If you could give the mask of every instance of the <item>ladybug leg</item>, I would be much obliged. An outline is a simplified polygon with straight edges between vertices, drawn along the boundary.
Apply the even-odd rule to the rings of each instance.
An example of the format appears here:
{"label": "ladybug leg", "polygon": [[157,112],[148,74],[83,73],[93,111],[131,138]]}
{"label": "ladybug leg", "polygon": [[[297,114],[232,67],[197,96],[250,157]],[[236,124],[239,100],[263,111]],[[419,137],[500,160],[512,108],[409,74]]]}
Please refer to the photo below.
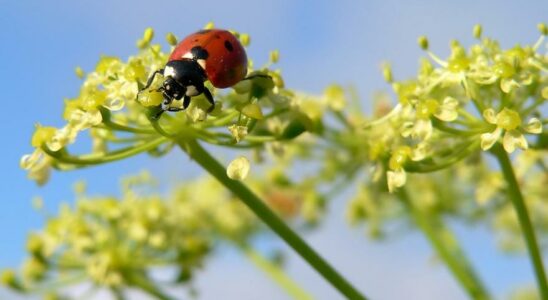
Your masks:
{"label": "ladybug leg", "polygon": [[161,73],[162,75],[164,71],[164,69],[160,69],[158,70],[157,70],[151,75],[147,81],[146,85],[138,92],[142,92],[144,90],[148,89],[151,85],[156,75]]}
{"label": "ladybug leg", "polygon": [[211,105],[211,107],[206,111],[209,113],[213,111],[215,107],[215,102],[211,93],[207,87],[204,87],[203,93],[206,98]]}
{"label": "ladybug leg", "polygon": [[166,96],[162,102],[161,107],[163,112],[164,111],[170,111],[171,107],[170,106],[173,100],[172,98],[167,98]]}
{"label": "ladybug leg", "polygon": [[183,101],[182,110],[183,110],[187,109],[190,103],[191,97],[185,95],[183,99]]}

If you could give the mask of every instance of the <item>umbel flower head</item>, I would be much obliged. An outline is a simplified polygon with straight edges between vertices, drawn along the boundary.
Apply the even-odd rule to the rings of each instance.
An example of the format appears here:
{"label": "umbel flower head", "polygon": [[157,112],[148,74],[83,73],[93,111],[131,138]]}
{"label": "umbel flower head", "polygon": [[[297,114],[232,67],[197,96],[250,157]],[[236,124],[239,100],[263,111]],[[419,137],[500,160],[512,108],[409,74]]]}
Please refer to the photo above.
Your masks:
{"label": "umbel flower head", "polygon": [[[156,76],[149,89],[142,90],[151,74],[164,67],[178,39],[170,32],[166,38],[171,47],[167,52],[158,44],[153,43],[154,31],[148,27],[137,44],[139,51],[125,60],[114,56],[102,56],[94,69],[87,73],[77,67],[76,74],[83,80],[78,97],[66,99],[63,116],[67,124],[60,128],[37,125],[31,143],[34,148],[33,152],[22,157],[20,164],[38,184],[46,184],[52,168],[66,170],[111,162],[145,152],[157,156],[167,153],[174,145],[183,141],[194,140],[225,147],[265,149],[294,138],[306,131],[317,131],[320,121],[315,114],[317,108],[299,101],[294,92],[286,89],[279,70],[269,70],[271,66],[279,60],[279,54],[276,50],[270,54],[268,62],[258,70],[254,70],[252,61],[248,61],[249,77],[225,91],[216,90],[206,81],[206,85],[213,93],[217,104],[213,112],[208,112],[210,105],[203,95],[194,97],[186,111],[173,114],[164,113],[160,119],[155,118],[158,114],[163,97],[158,90],[164,79],[161,75]],[[92,149],[86,154],[71,154],[68,147],[77,142],[84,131],[89,132],[92,140]],[[250,40],[248,35],[234,32],[244,46],[248,46]],[[182,105],[181,101],[173,101],[173,106]],[[279,125],[272,131],[274,122]]]}
{"label": "umbel flower head", "polygon": [[92,282],[98,288],[116,289],[135,288],[150,292],[151,288],[162,291],[150,276],[150,271],[165,266],[177,269],[171,282],[180,284],[189,281],[196,270],[201,267],[218,241],[222,239],[236,243],[245,243],[257,229],[258,221],[245,206],[224,190],[220,184],[209,178],[197,180],[176,188],[166,198],[154,192],[155,183],[147,172],[124,180],[121,197],[87,196],[84,188],[79,185],[75,207],[62,206],[57,215],[49,217],[43,230],[30,234],[27,241],[27,249],[30,255],[23,265],[19,276],[8,270],[3,272],[3,283],[22,292],[58,292],[59,284]]}
{"label": "umbel flower head", "polygon": [[[81,182],[75,185],[76,201],[74,208],[63,204],[57,214],[49,214],[43,229],[30,234],[27,239],[27,250],[29,257],[23,264],[19,272],[8,270],[2,272],[2,283],[15,290],[27,293],[53,292],[63,294],[62,289],[74,284],[92,283],[96,290],[109,289],[114,292],[133,288],[162,295],[168,286],[189,283],[208,260],[214,249],[223,243],[239,247],[252,245],[252,238],[261,233],[263,228],[260,222],[244,204],[211,177],[205,177],[185,182],[164,195],[158,193],[157,180],[147,172],[122,179],[122,191],[120,197],[87,195],[85,184]],[[299,214],[306,223],[316,221],[309,215],[318,213],[311,209],[312,201],[318,197],[314,186],[307,183],[292,183],[278,171],[269,175],[267,179],[257,180],[251,183],[265,198],[268,205],[288,220],[298,221]],[[169,273],[174,275],[167,284],[160,284],[153,274],[163,268],[170,269]],[[36,208],[42,210],[41,204]]]}
{"label": "umbel flower head", "polygon": [[415,78],[404,81],[395,81],[387,63],[383,68],[383,74],[394,90],[398,98],[398,103],[393,110],[377,120],[367,122],[363,128],[373,133],[383,126],[386,133],[386,127],[396,128],[397,135],[384,134],[383,145],[375,146],[391,153],[386,163],[388,190],[393,191],[406,183],[406,172],[428,172],[448,167],[480,150],[487,151],[499,142],[509,154],[519,148],[523,150],[542,147],[546,143],[528,141],[528,136],[538,135],[537,141],[541,141],[545,120],[543,116],[548,97],[548,55],[541,52],[545,45],[545,32],[541,31],[541,37],[534,45],[517,45],[509,49],[501,49],[497,41],[482,36],[481,26],[475,26],[474,35],[480,42],[466,49],[457,41],[451,41],[451,53],[445,61],[429,51],[427,37],[419,38],[419,46],[426,51],[431,60],[422,60],[418,74]]}

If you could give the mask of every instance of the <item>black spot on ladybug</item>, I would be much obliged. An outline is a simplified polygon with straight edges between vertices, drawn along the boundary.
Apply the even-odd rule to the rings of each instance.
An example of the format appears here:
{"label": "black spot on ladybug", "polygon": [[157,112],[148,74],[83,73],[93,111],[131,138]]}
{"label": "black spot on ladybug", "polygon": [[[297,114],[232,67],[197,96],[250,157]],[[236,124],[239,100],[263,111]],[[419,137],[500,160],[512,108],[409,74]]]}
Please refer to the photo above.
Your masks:
{"label": "black spot on ladybug", "polygon": [[216,34],[215,37],[216,39],[220,39],[221,38],[220,35]]}
{"label": "black spot on ladybug", "polygon": [[211,29],[205,29],[201,30],[195,33],[200,34],[205,34],[211,31]]}
{"label": "black spot on ladybug", "polygon": [[198,39],[194,39],[194,42],[198,42],[200,40]]}
{"label": "black spot on ladybug", "polygon": [[194,46],[190,51],[192,55],[193,58],[198,60],[199,59],[207,59],[209,55],[208,51],[204,49],[205,48],[198,46]]}
{"label": "black spot on ladybug", "polygon": [[227,50],[231,52],[233,51],[233,45],[227,40],[225,40],[224,45]]}

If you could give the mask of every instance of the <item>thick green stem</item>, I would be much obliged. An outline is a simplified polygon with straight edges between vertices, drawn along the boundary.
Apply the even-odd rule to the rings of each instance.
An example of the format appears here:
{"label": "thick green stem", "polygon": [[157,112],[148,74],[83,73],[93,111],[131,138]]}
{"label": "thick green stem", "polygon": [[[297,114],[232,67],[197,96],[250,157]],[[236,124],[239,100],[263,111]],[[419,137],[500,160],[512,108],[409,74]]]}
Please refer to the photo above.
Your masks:
{"label": "thick green stem", "polygon": [[298,235],[289,227],[273,212],[265,205],[263,201],[244,185],[239,181],[230,179],[226,174],[226,169],[214,158],[194,140],[180,140],[179,145],[194,160],[226,187],[236,195],[264,222],[280,237],[304,259],[330,283],[338,290],[349,299],[364,299],[366,298],[344,278],[317,253]]}
{"label": "thick green stem", "polygon": [[308,300],[315,299],[305,291],[296,283],[290,278],[287,275],[279,266],[264,257],[254,249],[249,246],[242,245],[238,247],[242,250],[242,251],[252,262],[269,276],[273,280],[289,294],[292,298],[302,300]]}
{"label": "thick green stem", "polygon": [[447,266],[457,280],[469,295],[471,299],[485,300],[491,298],[475,272],[471,264],[460,247],[454,235],[444,223],[440,217],[423,210],[414,205],[405,189],[401,188],[398,192],[398,197],[408,209],[417,225],[425,235],[437,254]]}
{"label": "thick green stem", "polygon": [[540,294],[542,299],[548,299],[548,285],[541,254],[534,231],[524,199],[517,181],[508,155],[501,145],[497,143],[491,150],[499,162],[503,175],[507,183],[507,192],[516,212],[529,254],[535,272]]}

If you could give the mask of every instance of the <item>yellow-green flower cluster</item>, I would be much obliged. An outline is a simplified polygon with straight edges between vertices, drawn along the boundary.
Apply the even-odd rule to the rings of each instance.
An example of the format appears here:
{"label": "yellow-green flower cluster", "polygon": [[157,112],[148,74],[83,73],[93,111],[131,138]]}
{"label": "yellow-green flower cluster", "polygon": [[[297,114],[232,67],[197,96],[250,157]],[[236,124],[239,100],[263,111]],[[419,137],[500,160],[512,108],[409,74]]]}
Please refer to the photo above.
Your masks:
{"label": "yellow-green flower cluster", "polygon": [[384,65],[383,73],[392,86],[398,98],[398,103],[392,111],[379,120],[367,123],[366,129],[373,131],[380,129],[381,123],[390,123],[394,126],[399,126],[399,138],[389,134],[390,145],[376,146],[392,153],[387,166],[388,188],[392,191],[406,183],[406,172],[421,172],[438,169],[452,164],[466,157],[477,149],[488,150],[500,140],[505,150],[511,154],[516,148],[527,149],[531,143],[526,139],[526,134],[540,135],[543,131],[543,106],[548,100],[548,56],[542,53],[545,38],[544,33],[534,45],[516,46],[503,50],[495,40],[481,36],[481,26],[476,26],[473,33],[481,42],[466,49],[457,41],[451,42],[451,53],[447,59],[443,60],[428,50],[428,40],[424,37],[419,38],[419,44],[427,53],[431,60],[422,59],[419,71],[416,78],[404,81],[394,81],[388,64]]}
{"label": "yellow-green flower cluster", "polygon": [[[61,129],[38,125],[32,139],[33,153],[21,157],[21,167],[27,170],[30,178],[41,184],[47,183],[51,168],[66,170],[109,162],[145,152],[155,155],[162,155],[169,151],[174,144],[191,139],[225,147],[262,149],[281,147],[283,141],[295,138],[306,131],[318,132],[321,121],[317,105],[308,101],[300,101],[307,96],[297,96],[293,91],[285,89],[280,70],[271,71],[270,67],[280,59],[277,51],[270,52],[270,59],[260,70],[254,70],[250,59],[248,73],[249,77],[224,92],[216,90],[207,81],[206,84],[213,93],[217,104],[213,112],[207,112],[210,105],[203,95],[193,97],[190,105],[185,112],[172,114],[164,113],[160,119],[155,118],[158,114],[163,95],[156,90],[165,78],[157,76],[149,89],[141,91],[151,74],[164,66],[170,53],[177,41],[177,37],[169,32],[166,38],[170,46],[166,52],[161,45],[153,42],[154,32],[149,27],[137,43],[139,51],[125,60],[112,56],[101,57],[94,70],[85,74],[81,68],[76,68],[76,73],[83,80],[79,95],[74,98],[65,100],[65,108],[63,116],[67,123]],[[79,134],[88,129],[92,140],[92,150],[83,154],[70,154],[68,148],[80,138]],[[249,35],[234,32],[244,46],[249,45]],[[183,105],[178,101],[174,101],[173,105]]]}
{"label": "yellow-green flower cluster", "polygon": [[[27,249],[30,255],[21,268],[21,278],[8,270],[3,273],[3,282],[12,288],[25,292],[55,291],[56,283],[73,283],[92,282],[96,286],[110,289],[137,288],[147,291],[147,286],[156,284],[148,274],[152,271],[163,267],[176,268],[177,274],[171,281],[176,284],[190,279],[195,270],[201,267],[213,248],[219,240],[228,240],[235,243],[245,243],[257,229],[258,221],[244,205],[223,189],[220,184],[211,179],[203,179],[190,182],[176,189],[166,197],[153,193],[153,182],[147,173],[124,180],[124,188],[120,197],[87,196],[80,187],[74,209],[64,204],[56,216],[49,217],[43,231],[30,234],[27,241]],[[157,285],[155,289],[162,290]]]}

